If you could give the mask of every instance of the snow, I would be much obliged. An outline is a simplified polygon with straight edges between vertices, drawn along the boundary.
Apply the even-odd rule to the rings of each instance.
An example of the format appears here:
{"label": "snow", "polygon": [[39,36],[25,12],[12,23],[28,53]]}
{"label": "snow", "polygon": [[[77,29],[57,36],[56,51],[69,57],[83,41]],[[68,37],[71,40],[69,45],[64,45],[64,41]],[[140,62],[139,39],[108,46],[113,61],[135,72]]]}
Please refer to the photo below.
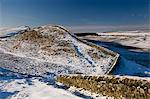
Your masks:
{"label": "snow", "polygon": [[[31,81],[32,83],[31,85],[27,84],[26,80],[24,79],[20,79],[18,80],[13,80],[9,82],[5,82],[5,80],[2,84],[1,82],[0,85],[1,92],[4,92],[15,93],[9,98],[14,99],[19,99],[17,98],[24,99],[62,99],[60,98],[65,99],[81,99],[81,98],[74,95],[70,92],[62,89],[54,88],[55,87],[51,85],[47,85],[47,84],[36,79],[32,79]],[[2,99],[3,97],[4,96],[0,96]]]}
{"label": "snow", "polygon": [[10,28],[4,28],[0,29],[0,36],[8,35],[19,32],[19,31],[29,29],[29,27],[27,26],[18,26],[20,27]]}
{"label": "snow", "polygon": [[110,42],[94,41],[90,41],[98,45],[104,46],[109,49],[114,51],[120,54],[120,58],[118,59],[117,63],[114,68],[112,73],[116,75],[123,75],[138,76],[146,76],[150,77],[149,72],[150,74],[150,68],[148,63],[146,62],[149,61],[149,53],[147,52],[137,52],[131,51],[125,47],[121,45],[116,44],[118,43]]}
{"label": "snow", "polygon": [[121,57],[119,66],[116,66],[116,68],[113,72],[113,74],[117,74],[120,75],[118,74],[123,75],[135,75],[136,76],[137,75],[142,76],[146,76],[150,77],[150,73],[149,75],[150,71],[150,69],[145,67],[141,65],[136,63],[133,61],[128,60],[123,57]]}
{"label": "snow", "polygon": [[123,45],[136,47],[141,48],[149,49],[150,47],[150,43],[149,45],[150,39],[150,33],[148,30],[147,32],[143,31],[135,31],[137,32],[129,31],[119,31],[121,32],[116,31],[118,32],[114,32],[108,33],[110,32],[106,33],[97,33],[100,37],[105,38],[109,41],[117,42],[118,43]]}
{"label": "snow", "polygon": [[[48,51],[40,49],[43,47],[48,45],[41,44],[37,43],[28,41],[17,40],[15,35],[19,33],[19,31],[25,30],[28,29],[23,27],[4,30],[1,32],[2,36],[1,35],[2,39],[0,41],[0,75],[0,94],[1,98],[7,98],[16,99],[20,98],[27,99],[54,99],[52,98],[59,99],[61,98],[66,99],[79,99],[85,97],[94,97],[95,95],[94,94],[82,95],[85,93],[83,92],[78,91],[78,93],[72,89],[68,90],[61,88],[59,88],[55,81],[55,76],[61,74],[72,74],[76,73],[93,74],[103,74],[108,70],[103,71],[99,66],[105,66],[107,62],[111,62],[110,58],[113,58],[111,55],[105,55],[109,58],[101,58],[101,62],[98,61],[90,56],[87,51],[91,49],[95,50],[96,53],[98,50],[93,48],[90,46],[86,44],[80,42],[67,33],[66,33],[62,36],[57,34],[57,32],[51,30],[52,26],[44,26],[38,29],[36,28],[33,29],[40,32],[44,36],[55,36],[56,33],[59,38],[55,37],[60,41],[70,42],[71,44],[71,48],[76,52],[72,54],[74,54],[79,51],[78,55],[74,56],[69,55],[63,53],[62,51],[60,55],[49,55]],[[13,48],[13,46],[17,45],[20,44],[20,48],[16,49]],[[57,42],[54,46],[54,49],[58,49],[57,44]],[[102,53],[104,55],[106,54],[102,52],[101,51],[99,55],[100,57]],[[108,97],[101,96],[97,96],[100,97],[106,98]]]}
{"label": "snow", "polygon": [[99,33],[98,32],[99,36],[88,36],[82,37],[82,39],[86,39],[98,45],[102,46],[120,54],[120,60],[118,60],[118,61],[113,72],[113,74],[120,75],[127,75],[142,76],[146,76],[150,77],[150,43],[149,45],[150,39],[150,33],[148,30],[147,32],[142,30],[140,31],[120,31],[103,33]]}
{"label": "snow", "polygon": [[[0,40],[0,95],[0,99],[4,99],[8,98],[15,99],[21,98],[22,99],[75,99],[85,98],[107,99],[112,99],[113,97],[104,96],[94,93],[89,92],[85,90],[72,87],[68,88],[62,88],[66,86],[62,85],[55,81],[56,75],[64,74],[68,74],[81,73],[88,75],[103,75],[107,70],[114,57],[113,57],[102,52],[98,52],[97,50],[93,50],[100,56],[106,56],[98,60],[94,58],[88,54],[87,50],[92,49],[92,47],[85,44],[81,43],[74,39],[69,35],[65,35],[65,38],[61,38],[60,40],[71,41],[74,50],[78,53],[79,57],[61,55],[55,56],[49,56],[47,52],[41,49],[44,45],[41,46],[37,44],[30,42],[26,41],[24,42],[20,41],[15,42],[14,38],[12,39],[8,38]],[[130,53],[132,56],[136,55],[131,52],[120,48],[119,49],[112,45],[112,46],[102,43],[103,46],[108,47],[108,49],[119,52],[121,55],[119,64],[117,64],[113,74],[120,75],[126,75],[127,77],[131,77],[139,79],[144,79],[140,77],[138,78],[134,76],[146,76],[150,77],[150,69],[139,64],[132,60],[129,60],[125,57],[129,57]],[[147,41],[149,40],[149,33],[141,33],[135,34],[127,33],[125,34],[119,34],[121,35],[130,36],[137,36],[141,41],[133,45],[137,46],[141,46],[147,49],[149,46]],[[4,29],[0,31],[0,36],[9,36],[13,37],[19,31],[28,29],[28,27],[19,27],[15,28],[9,29]],[[36,28],[34,30],[43,32],[42,36],[43,35],[49,35],[57,33],[55,32],[51,32],[49,28],[53,28],[50,26],[42,26],[40,29]],[[13,45],[17,44],[20,43],[21,49],[12,49]],[[107,36],[111,38],[112,33],[106,34],[101,34],[99,35]],[[146,36],[146,41],[142,41],[143,38],[139,37],[139,35]],[[137,53],[136,57],[139,56],[139,58],[143,59],[146,57],[140,56]],[[120,42],[123,43],[132,44],[128,40],[125,42]],[[99,68],[104,66],[104,69]],[[112,35],[118,35],[117,33]],[[150,78],[144,78],[147,80]],[[143,45],[146,44],[147,46]],[[65,53],[60,53],[63,54]]]}
{"label": "snow", "polygon": [[[0,41],[0,54],[2,58],[0,59],[0,63],[2,67],[16,72],[33,75],[40,75],[40,76],[48,72],[54,73],[57,74],[66,74],[70,73],[70,74],[74,73],[93,74],[104,74],[108,71],[110,71],[110,70],[113,65],[111,63],[116,60],[114,59],[118,56],[112,56],[111,54],[107,54],[102,51],[98,49],[81,42],[68,33],[67,33],[60,29],[52,27],[53,26],[46,26],[48,27],[37,28],[39,29],[34,29],[43,36],[53,37],[54,35],[55,39],[53,41],[49,41],[48,44],[46,43],[43,44],[26,40],[20,40],[15,36],[10,37],[12,38],[7,38],[4,40]],[[58,46],[58,43],[62,44],[63,42],[68,43],[70,44],[67,46]],[[91,56],[95,53],[99,53],[97,55],[98,58],[94,58],[94,56]],[[66,49],[71,49],[72,53],[65,52]],[[46,50],[41,48],[51,46],[53,47],[47,47],[50,49]],[[59,34],[58,30],[62,32],[64,34]],[[19,46],[16,50],[14,46]],[[59,51],[59,54],[55,55],[56,52]],[[54,42],[56,42],[52,45],[49,45]],[[113,54],[114,52],[109,51]],[[53,31],[56,29],[58,31]],[[20,34],[21,35],[16,35],[18,36],[22,35]],[[92,50],[94,51],[89,51]]]}
{"label": "snow", "polygon": [[119,36],[119,35],[126,36],[139,36],[140,35],[141,36],[150,35],[147,31],[147,33],[135,33],[127,32],[129,33],[121,32],[113,32],[111,33],[97,33],[98,35],[103,36],[114,36],[112,35]]}
{"label": "snow", "polygon": [[86,98],[91,99],[95,98],[100,99],[112,99],[112,97],[109,97],[98,94],[92,93],[88,91],[81,89],[80,89],[73,87],[68,88],[62,84],[58,82],[55,82],[54,75],[51,74],[44,78],[45,77],[25,77],[19,74],[11,72],[12,71],[3,70],[5,69],[0,69],[0,75],[1,73],[0,80],[0,99],[36,99],[55,99],[53,98],[60,99],[77,99]]}
{"label": "snow", "polygon": [[114,99],[114,97],[107,96],[103,96],[103,95],[90,92],[81,88],[72,87],[71,86],[68,90],[73,93],[75,93],[81,95],[81,93],[83,97],[85,94],[85,97],[83,98],[88,99],[94,99],[92,98],[97,99]]}
{"label": "snow", "polygon": [[[29,86],[22,91],[13,96],[12,95],[12,99],[24,98],[29,99],[62,99],[60,98],[65,99],[80,99],[80,98],[74,95],[69,92],[66,91],[62,89],[54,88],[53,86],[49,86],[44,83],[41,82],[37,80],[33,80],[32,83],[33,81],[33,85]],[[26,97],[21,97],[23,96],[28,96]]]}

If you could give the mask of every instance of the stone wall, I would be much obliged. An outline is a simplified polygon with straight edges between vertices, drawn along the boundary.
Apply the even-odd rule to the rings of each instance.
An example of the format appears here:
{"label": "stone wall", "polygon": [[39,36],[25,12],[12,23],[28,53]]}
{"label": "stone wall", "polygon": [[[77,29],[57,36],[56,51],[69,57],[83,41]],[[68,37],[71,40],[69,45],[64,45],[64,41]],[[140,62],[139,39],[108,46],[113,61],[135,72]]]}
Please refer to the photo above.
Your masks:
{"label": "stone wall", "polygon": [[106,75],[102,76],[93,76],[75,75],[71,76],[67,75],[62,75],[57,78],[57,81],[62,83],[67,86],[74,86],[78,88],[82,88],[89,91],[100,94],[107,96],[112,96],[116,98],[116,99],[120,99],[121,97],[127,99],[149,99],[150,97],[150,80],[142,79],[136,79],[129,77],[131,78],[126,77],[116,76],[110,76]]}

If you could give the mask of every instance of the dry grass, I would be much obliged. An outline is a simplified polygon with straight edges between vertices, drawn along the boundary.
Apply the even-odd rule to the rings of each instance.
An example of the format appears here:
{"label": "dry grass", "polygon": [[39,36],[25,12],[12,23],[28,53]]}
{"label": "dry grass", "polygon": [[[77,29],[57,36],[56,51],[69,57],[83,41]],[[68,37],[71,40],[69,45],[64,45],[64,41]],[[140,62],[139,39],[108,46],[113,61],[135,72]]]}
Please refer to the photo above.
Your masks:
{"label": "dry grass", "polygon": [[35,41],[35,40],[43,38],[41,34],[36,31],[32,30],[33,31],[28,31],[23,33],[20,35],[18,35],[18,39],[21,40],[30,40]]}

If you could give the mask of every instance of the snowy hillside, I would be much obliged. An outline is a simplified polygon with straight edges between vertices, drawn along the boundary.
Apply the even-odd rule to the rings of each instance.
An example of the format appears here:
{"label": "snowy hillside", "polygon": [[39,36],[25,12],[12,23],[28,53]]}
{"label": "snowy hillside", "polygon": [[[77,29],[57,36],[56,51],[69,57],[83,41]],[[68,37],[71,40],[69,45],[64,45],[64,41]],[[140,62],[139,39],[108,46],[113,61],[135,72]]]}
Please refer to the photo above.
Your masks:
{"label": "snowy hillside", "polygon": [[[57,26],[47,25],[45,26],[31,28],[27,26],[23,26],[16,28],[6,29],[0,30],[0,91],[0,99],[19,99],[17,98],[26,99],[54,99],[52,98],[61,99],[78,99],[82,98],[95,99],[112,99],[115,97],[99,94],[93,93],[83,89],[79,88],[72,87],[68,87],[56,81],[56,77],[60,75],[80,74],[89,75],[93,75],[97,76],[112,73],[110,74],[123,75],[121,74],[128,75],[133,75],[137,74],[136,77],[140,73],[144,76],[149,76],[150,69],[137,64],[134,62],[130,61],[125,58],[121,56],[121,60],[118,60],[119,54],[115,53],[117,52],[116,48],[106,44],[100,44],[96,42],[95,44],[80,39],[74,35],[69,32],[63,27]],[[129,65],[135,65],[133,67]],[[125,50],[120,50],[123,52]],[[120,63],[118,67],[118,62]],[[140,76],[139,79],[142,79]],[[104,45],[104,47],[100,47]],[[147,80],[147,78],[143,79]],[[125,77],[128,78],[128,76]]]}
{"label": "snowy hillside", "polygon": [[149,44],[150,40],[150,35],[149,31],[145,31],[143,30],[139,31],[135,30],[137,31],[120,31],[112,32],[100,33],[96,33],[99,35],[90,35],[90,34],[86,36],[77,36],[80,37],[82,39],[86,40],[98,45],[102,46],[120,54],[120,58],[117,63],[113,72],[113,74],[126,75],[146,76],[150,77],[150,48]]}
{"label": "snowy hillside", "polygon": [[5,28],[0,28],[0,37],[1,37],[5,35],[6,36],[10,36],[14,35],[20,31],[29,30],[31,28],[27,26],[18,26],[20,27],[8,28],[9,27]]}
{"label": "snowy hillside", "polygon": [[90,92],[86,91],[86,92],[82,90],[83,91],[76,89],[78,88],[70,87],[70,88],[63,85],[61,83],[55,82],[54,75],[49,75],[46,77],[30,77],[26,75],[21,75],[17,73],[16,73],[3,69],[0,68],[0,99],[19,99],[17,98],[24,99],[54,99],[52,98],[61,99],[81,99],[86,98],[86,97],[91,99],[94,98],[112,99],[112,97],[102,96],[103,95],[94,94]]}
{"label": "snowy hillside", "polygon": [[118,54],[108,50],[100,50],[105,48],[103,48],[99,49],[93,46],[96,46],[94,45],[90,45],[82,42],[77,39],[62,29],[58,27],[54,26],[44,26],[36,28],[30,30],[23,31],[11,37],[3,37],[0,42],[0,58],[1,56],[0,63],[1,67],[6,68],[12,71],[21,73],[25,74],[36,75],[42,75],[49,72],[51,73],[58,74],[68,73],[71,74],[79,73],[86,74],[104,74],[111,70],[114,65],[117,58],[118,58]]}
{"label": "snowy hillside", "polygon": [[[6,82],[0,83],[1,89],[2,90],[11,94],[12,93],[14,93],[18,91],[20,93],[18,93],[14,95],[12,95],[11,99],[19,99],[17,98],[23,99],[27,98],[28,99],[55,99],[53,98],[58,99],[62,98],[65,99],[81,99],[81,98],[74,95],[70,92],[65,91],[62,89],[55,88],[54,86],[47,85],[47,84],[36,79],[31,79],[32,83],[32,85],[29,85],[27,81],[25,80],[27,79],[20,79],[22,80],[18,79],[20,80],[15,80],[10,82]],[[1,92],[1,98],[5,99],[6,98]]]}

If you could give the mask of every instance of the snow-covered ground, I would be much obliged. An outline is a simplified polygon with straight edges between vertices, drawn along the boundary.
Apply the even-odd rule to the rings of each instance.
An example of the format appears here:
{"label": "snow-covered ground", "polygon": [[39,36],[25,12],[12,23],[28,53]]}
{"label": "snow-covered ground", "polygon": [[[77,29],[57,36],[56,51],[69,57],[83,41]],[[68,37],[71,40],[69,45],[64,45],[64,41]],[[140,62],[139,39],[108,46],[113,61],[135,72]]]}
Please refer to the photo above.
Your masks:
{"label": "snow-covered ground", "polygon": [[[13,71],[26,74],[38,75],[42,75],[48,72],[59,74],[69,73],[70,74],[74,73],[93,74],[104,74],[109,71],[113,67],[115,62],[119,55],[109,50],[108,49],[109,53],[107,53],[97,48],[84,43],[78,40],[68,33],[61,29],[56,27],[50,26],[46,26],[38,28],[34,28],[34,30],[20,34],[12,35],[14,36],[3,38],[5,37],[4,35],[2,40],[1,38],[0,45],[0,57],[1,55],[0,63],[1,67],[6,68]],[[108,54],[112,53],[115,55]]]}
{"label": "snow-covered ground", "polygon": [[146,76],[150,76],[150,43],[149,45],[150,39],[150,32],[141,30],[142,31],[123,31],[107,33],[98,33],[97,32],[98,36],[91,36],[93,35],[84,36],[80,37],[83,39],[87,39],[85,40],[91,41],[91,42],[109,49],[120,54],[120,59],[115,67],[114,71],[113,72],[114,74],[125,75],[131,75]]}
{"label": "snow-covered ground", "polygon": [[20,31],[26,30],[30,28],[27,26],[18,26],[20,27],[8,28],[10,27],[0,28],[0,36],[5,36],[3,35],[7,36],[10,36],[19,32]]}
{"label": "snow-covered ground", "polygon": [[72,94],[71,92],[56,88],[55,87],[51,85],[47,85],[47,84],[36,79],[31,80],[31,85],[29,85],[25,79],[20,79],[18,80],[14,80],[9,82],[5,81],[1,83],[0,83],[1,85],[0,86],[2,91],[0,92],[2,93],[0,97],[1,97],[1,99],[7,98],[5,97],[5,93],[11,94],[12,93],[11,99],[19,99],[17,98],[22,99],[80,99],[80,97],[78,97]]}
{"label": "snow-covered ground", "polygon": [[[63,88],[59,88],[55,81],[55,76],[61,74],[72,74],[76,73],[91,74],[104,74],[112,68],[112,63],[116,57],[110,54],[106,54],[106,53],[96,48],[77,40],[69,34],[55,27],[49,26],[44,26],[36,28],[30,32],[24,32],[26,31],[30,31],[29,27],[23,27],[7,29],[3,29],[0,33],[0,72],[0,98],[4,99],[6,98],[19,99],[17,98],[26,99],[52,99],[54,98],[58,99],[62,98],[64,99],[89,98],[108,98],[106,97],[88,93],[85,95],[83,91],[77,90],[73,88],[67,90]],[[95,53],[98,56],[94,57]],[[112,51],[109,52],[113,53]]]}
{"label": "snow-covered ground", "polygon": [[[63,74],[79,73],[90,74],[104,74],[103,69],[106,73],[107,66],[108,67],[112,61],[113,57],[104,53],[100,51],[95,50],[91,56],[87,50],[93,49],[85,44],[82,44],[78,42],[70,36],[66,35],[58,40],[62,40],[71,41],[72,45],[71,45],[79,56],[80,57],[74,56],[70,56],[67,54],[61,52],[62,56],[61,55],[50,57],[46,51],[41,50],[43,44],[37,44],[25,41],[20,40],[16,42],[16,41],[13,37],[20,31],[30,29],[27,27],[18,27],[20,28],[5,29],[1,30],[0,35],[1,39],[0,40],[0,93],[0,99],[4,99],[8,98],[15,99],[55,99],[53,98],[60,99],[77,99],[84,98],[91,99],[96,98],[103,99],[114,98],[95,94],[81,89],[77,89],[73,87],[68,88],[65,86],[55,81],[56,75]],[[146,76],[150,76],[150,69],[125,58],[122,54],[119,66],[115,69],[113,73],[118,75],[127,75]],[[43,26],[44,27],[35,29],[36,31],[39,30],[45,35],[49,36],[50,31],[47,27]],[[92,56],[96,53],[102,57],[99,61]],[[111,50],[116,51],[115,47],[111,46],[109,48],[107,44],[103,43],[104,47],[107,47]],[[13,45],[17,45],[18,43],[20,47],[16,49],[12,49]],[[121,49],[119,49],[118,53],[122,52],[121,54],[128,51]],[[54,49],[58,49],[57,45],[54,45]],[[146,35],[146,41],[150,39]],[[144,48],[148,48],[145,45]],[[101,44],[95,43],[101,45]],[[107,36],[110,37],[112,36]],[[53,51],[56,52],[58,51]]]}
{"label": "snow-covered ground", "polygon": [[118,75],[129,75],[133,76],[131,75],[142,76],[146,76],[150,77],[150,64],[149,66],[150,59],[150,53],[148,52],[139,52],[129,51],[131,50],[121,45],[116,44],[118,43],[110,42],[94,41],[90,41],[98,45],[103,46],[120,54],[120,58],[117,63],[112,73]]}
{"label": "snow-covered ground", "polygon": [[84,98],[91,99],[95,98],[100,99],[113,99],[113,97],[102,96],[102,95],[89,92],[82,89],[80,89],[73,87],[68,87],[63,85],[63,84],[56,82],[55,83],[54,75],[48,75],[48,76],[44,78],[45,77],[34,77],[30,76],[30,77],[26,75],[21,75],[17,73],[12,72],[5,69],[0,68],[0,99],[82,99]]}
{"label": "snow-covered ground", "polygon": [[107,42],[114,42],[125,46],[129,46],[138,48],[140,48],[135,50],[138,51],[150,51],[150,43],[149,45],[150,39],[150,30],[145,31],[143,30],[139,31],[122,31],[110,32],[102,33],[98,33],[97,32],[98,36],[93,36],[89,34],[89,35],[82,37],[84,39],[95,40]]}
{"label": "snow-covered ground", "polygon": [[107,38],[106,39],[107,41],[116,42],[123,45],[135,47],[139,48],[148,49],[150,52],[150,43],[149,45],[150,39],[150,30],[149,32],[147,31],[148,32],[142,31],[121,31],[119,32],[103,33],[96,33],[103,39]]}

